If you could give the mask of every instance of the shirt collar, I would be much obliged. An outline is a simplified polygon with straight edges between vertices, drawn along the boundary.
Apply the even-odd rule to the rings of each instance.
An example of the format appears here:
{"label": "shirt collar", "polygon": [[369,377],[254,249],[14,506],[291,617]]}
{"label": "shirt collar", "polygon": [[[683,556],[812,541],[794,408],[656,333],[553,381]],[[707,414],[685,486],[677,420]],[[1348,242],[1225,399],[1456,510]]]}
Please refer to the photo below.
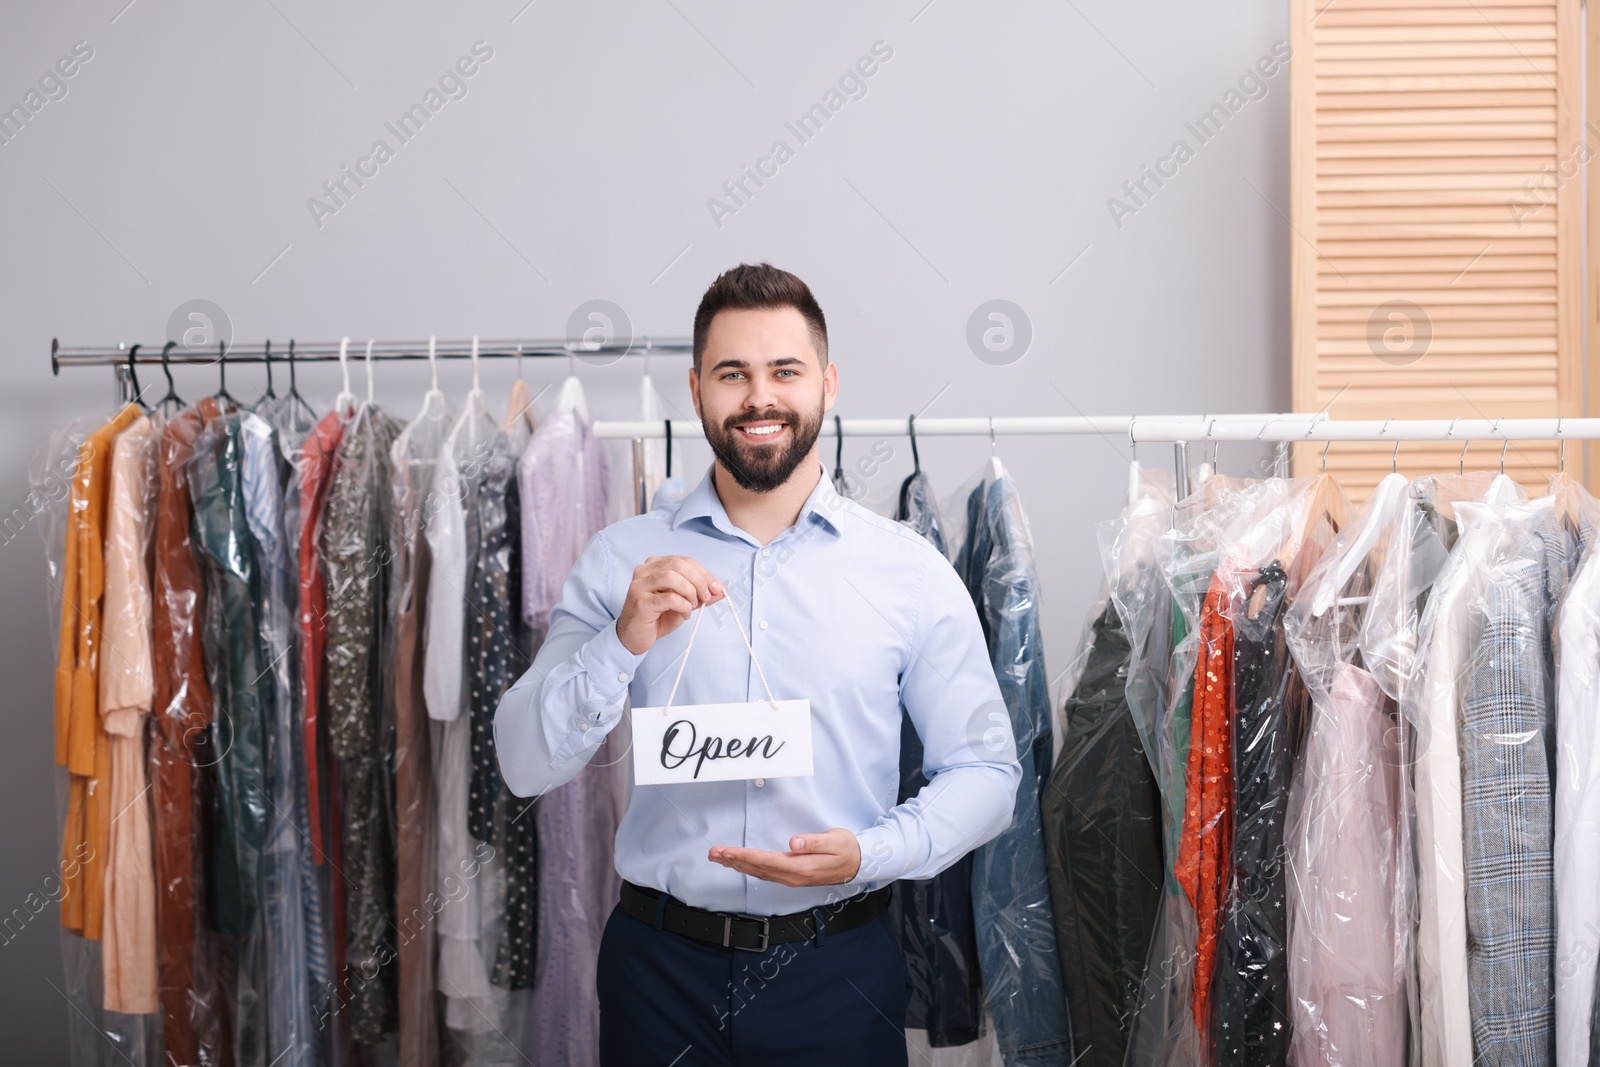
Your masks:
{"label": "shirt collar", "polygon": [[[692,519],[703,518],[718,530],[731,536],[749,539],[749,535],[732,524],[716,491],[713,476],[716,463],[711,463],[701,481],[679,504],[671,521],[672,528],[676,529]],[[826,470],[819,461],[818,467],[821,473],[817,484],[803,505],[795,523],[797,527],[808,521],[817,522],[837,536],[842,532],[840,517],[846,502],[834,487]]]}

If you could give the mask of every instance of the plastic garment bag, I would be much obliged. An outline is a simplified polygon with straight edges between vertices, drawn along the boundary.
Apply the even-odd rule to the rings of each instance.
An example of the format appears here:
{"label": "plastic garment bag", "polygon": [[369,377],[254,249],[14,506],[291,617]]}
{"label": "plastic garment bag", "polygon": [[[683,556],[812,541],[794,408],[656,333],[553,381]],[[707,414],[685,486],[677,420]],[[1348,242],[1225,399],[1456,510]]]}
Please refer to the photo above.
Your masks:
{"label": "plastic garment bag", "polygon": [[155,891],[144,740],[153,698],[151,655],[151,598],[148,565],[155,480],[155,451],[160,433],[148,416],[141,416],[116,438],[111,468],[106,528],[99,709],[111,752],[109,851],[106,872],[102,951],[104,1002],[108,1012],[155,1015],[157,1008]]}
{"label": "plastic garment bag", "polygon": [[925,474],[919,468],[902,483],[894,518],[923,535],[941,554],[948,555],[947,540],[944,523],[935,500],[931,483]]}
{"label": "plastic garment bag", "polygon": [[1556,929],[1553,869],[1554,681],[1550,623],[1582,546],[1581,531],[1560,520],[1550,496],[1470,516],[1494,531],[1496,542],[1484,568],[1476,569],[1469,606],[1475,633],[1465,665],[1461,714],[1461,749],[1468,978],[1473,1035],[1477,1054],[1486,1064],[1524,1063],[1531,1053],[1547,1063],[1553,1054]]}
{"label": "plastic garment bag", "polygon": [[973,902],[986,1006],[993,1018],[1001,1053],[1008,1067],[1071,1060],[1072,1042],[1040,827],[1040,789],[1054,753],[1046,670],[1043,663],[1031,535],[1014,484],[994,458],[981,481],[964,496],[965,535],[956,557],[956,568],[973,596],[1014,733],[1023,774],[1010,827],[973,852]]}
{"label": "plastic garment bag", "polygon": [[436,1007],[436,917],[442,903],[435,890],[436,834],[429,720],[422,690],[422,625],[425,618],[431,559],[425,535],[426,522],[441,506],[437,476],[440,449],[454,421],[443,394],[434,388],[426,394],[420,413],[398,436],[391,448],[392,507],[397,532],[389,595],[395,621],[392,693],[395,724],[394,781],[395,805],[395,895],[398,978],[397,1007],[400,1067],[423,1067],[437,1056],[439,1037]]}
{"label": "plastic garment bag", "polygon": [[[537,919],[537,974],[564,976],[562,982],[539,982],[533,990],[530,1029],[535,1062],[559,1062],[581,1067],[597,1063],[599,1008],[595,987],[596,961],[603,927],[621,889],[614,863],[614,838],[628,799],[630,764],[625,758],[628,733],[614,730],[593,758],[590,771],[540,798],[531,817],[537,820],[539,854],[561,860],[539,864],[538,899],[571,903],[540,908]],[[607,464],[603,443],[594,437],[580,381],[570,377],[518,461],[522,538],[522,614],[535,646],[542,640],[565,578],[590,538],[605,524]]]}
{"label": "plastic garment bag", "polygon": [[[926,1041],[931,1049],[964,1046],[978,1040],[982,1026],[982,989],[972,905],[972,856],[970,852],[931,879],[898,881],[891,899],[892,922],[906,961],[910,983],[906,1027],[927,1032]],[[920,532],[943,554],[945,550],[938,510],[927,477],[919,471],[906,478],[895,519]],[[922,771],[924,749],[910,716],[902,714],[899,803],[916,794],[928,782]]]}
{"label": "plastic garment bag", "polygon": [[[1556,747],[1554,854],[1557,943],[1555,981],[1556,1065],[1587,1066],[1594,1037],[1592,1011],[1600,953],[1600,862],[1600,680],[1595,677],[1600,661],[1600,557],[1590,546],[1569,585],[1560,610],[1556,639]],[[1552,488],[1559,520],[1572,528],[1592,525],[1594,500],[1560,474]]]}
{"label": "plastic garment bag", "polygon": [[494,714],[507,689],[531,667],[534,652],[532,634],[521,613],[521,486],[516,476],[516,464],[536,429],[525,395],[520,398],[514,388],[505,419],[506,447],[486,481],[481,521],[485,532],[480,559],[479,587],[484,600],[482,637],[488,649],[475,707],[475,742],[490,757],[477,763],[485,780],[493,781],[499,800],[493,839],[507,866],[505,922],[495,957],[494,982],[518,992],[518,1000],[530,1004],[537,950],[539,865],[538,820],[533,811],[538,798],[521,798],[500,787],[501,780],[493,723]]}
{"label": "plastic garment bag", "polygon": [[1153,639],[1163,645],[1170,640],[1170,627],[1149,608],[1148,599],[1162,581],[1155,568],[1154,541],[1170,524],[1171,493],[1148,477],[1137,484],[1138,498],[1116,519],[1098,526],[1103,555],[1121,588],[1092,613],[1084,646],[1085,663],[1063,706],[1063,742],[1042,794],[1042,819],[1056,931],[1074,1038],[1083,1067],[1120,1067],[1165,882],[1160,795],[1129,701],[1130,668],[1135,644],[1145,653]]}
{"label": "plastic garment bag", "polygon": [[259,608],[260,574],[245,508],[242,476],[243,454],[238,415],[226,415],[209,423],[200,433],[185,473],[193,503],[195,541],[204,579],[202,629],[207,671],[217,706],[209,738],[212,763],[200,772],[213,791],[210,807],[208,909],[232,963],[232,1041],[236,1060],[247,1065],[266,1064],[266,969],[262,871],[268,807],[265,742],[268,658],[262,637]]}
{"label": "plastic garment bag", "polygon": [[1288,974],[1294,1062],[1305,1067],[1375,1067],[1406,1062],[1408,1025],[1406,980],[1410,956],[1409,892],[1411,879],[1410,810],[1405,770],[1409,749],[1396,702],[1367,668],[1361,645],[1367,619],[1389,619],[1398,605],[1377,592],[1379,574],[1407,573],[1412,562],[1405,518],[1415,510],[1404,477],[1392,474],[1383,480],[1352,522],[1340,532],[1290,608],[1285,625],[1290,651],[1313,701],[1302,750],[1287,802],[1285,841],[1288,870]]}
{"label": "plastic garment bag", "polygon": [[[157,1016],[124,1014],[102,1008],[106,1002],[101,941],[81,937],[68,923],[69,901],[77,901],[79,929],[84,919],[84,878],[96,869],[104,876],[105,864],[91,865],[94,847],[83,831],[83,797],[77,797],[80,829],[74,835],[69,814],[72,775],[65,770],[58,775],[56,812],[68,832],[62,843],[61,867],[44,882],[44,893],[30,893],[15,910],[35,923],[48,921],[50,902],[60,902],[62,913],[61,947],[65,982],[62,991],[72,1009],[69,1013],[69,1062],[80,1067],[94,1067],[111,1062],[143,1065],[161,1063],[161,1035]],[[104,460],[99,485],[109,490],[112,436],[101,419],[87,425],[74,425],[52,434],[30,463],[27,508],[44,542],[50,575],[49,600],[52,623],[61,623],[59,651],[74,656],[78,638],[77,582],[83,577],[76,551],[87,509],[79,475],[87,448],[99,447]],[[58,674],[57,758],[64,763],[65,727]],[[98,701],[98,679],[95,690],[84,690],[91,701]],[[110,832],[99,856],[109,855]],[[115,517],[102,515],[108,523]]]}
{"label": "plastic garment bag", "polygon": [[355,1043],[371,1045],[395,1028],[394,949],[389,939],[394,919],[391,860],[393,845],[386,790],[385,724],[381,665],[390,649],[384,597],[392,550],[389,540],[390,449],[399,429],[395,421],[370,403],[359,405],[345,427],[335,459],[318,533],[318,549],[326,584],[324,713],[329,750],[338,761],[343,853],[341,866],[345,899],[346,954],[340,1007]]}
{"label": "plastic garment bag", "polygon": [[1288,1059],[1287,925],[1285,916],[1284,811],[1294,765],[1296,744],[1310,703],[1287,653],[1283,615],[1348,510],[1342,491],[1331,477],[1322,475],[1291,484],[1289,494],[1275,510],[1257,519],[1232,548],[1212,587],[1223,586],[1222,609],[1228,615],[1232,632],[1231,700],[1226,703],[1232,826],[1225,849],[1226,864],[1210,1005],[1210,1046],[1214,1064],[1281,1065]]}
{"label": "plastic garment bag", "polygon": [[222,971],[220,938],[203,922],[206,888],[204,786],[217,759],[208,735],[217,705],[205,670],[202,613],[205,593],[195,541],[193,508],[186,473],[202,428],[220,415],[216,401],[209,397],[172,416],[163,428],[159,455],[156,511],[152,650],[155,728],[148,743],[157,887],[158,959],[164,1052],[168,1062],[214,1065],[223,1063],[227,1006]]}
{"label": "plastic garment bag", "polygon": [[454,1050],[466,1061],[488,1063],[514,1062],[519,1055],[509,1035],[511,996],[489,980],[503,870],[491,844],[473,839],[469,826],[472,724],[463,666],[467,659],[466,639],[471,578],[480,540],[477,501],[485,475],[497,447],[504,449],[504,433],[487,410],[484,393],[474,388],[438,453],[434,489],[439,506],[425,517],[430,560],[422,688],[432,725],[431,742],[436,805],[436,881],[438,958],[437,989],[445,998],[445,1021]]}
{"label": "plastic garment bag", "polygon": [[315,1041],[306,944],[306,870],[309,864],[301,822],[303,769],[292,668],[294,571],[284,519],[282,480],[284,463],[274,428],[258,415],[241,416],[244,503],[260,571],[260,625],[268,656],[265,747],[269,807],[262,859],[263,900],[265,908],[269,1063],[276,1056],[286,1065],[312,1063]]}
{"label": "plastic garment bag", "polygon": [[[1259,513],[1279,503],[1287,487],[1283,481],[1243,482],[1212,476],[1175,508],[1173,528],[1157,540],[1154,554],[1168,593],[1153,592],[1144,599],[1148,611],[1165,616],[1170,593],[1171,663],[1162,661],[1163,641],[1135,650],[1128,673],[1141,684],[1129,689],[1130,706],[1162,791],[1167,886],[1151,947],[1129,1044],[1128,1063],[1139,1065],[1185,1065],[1202,1063],[1202,1020],[1209,1020],[1209,994],[1231,821],[1230,765],[1225,756],[1227,695],[1232,662],[1231,625],[1221,609],[1223,590],[1216,577],[1227,551]],[[1118,579],[1128,566],[1109,559],[1112,593],[1140,586]],[[1203,738],[1207,729],[1218,734],[1208,756]]]}
{"label": "plastic garment bag", "polygon": [[1417,806],[1417,959],[1421,1062],[1431,1067],[1472,1061],[1474,1044],[1468,987],[1467,932],[1463,834],[1462,713],[1468,662],[1482,622],[1473,615],[1478,583],[1508,539],[1503,517],[1514,507],[1526,511],[1520,488],[1503,476],[1496,478],[1482,503],[1458,502],[1459,532],[1449,559],[1428,600],[1419,630],[1419,680],[1405,692],[1401,708],[1419,733],[1414,777]]}

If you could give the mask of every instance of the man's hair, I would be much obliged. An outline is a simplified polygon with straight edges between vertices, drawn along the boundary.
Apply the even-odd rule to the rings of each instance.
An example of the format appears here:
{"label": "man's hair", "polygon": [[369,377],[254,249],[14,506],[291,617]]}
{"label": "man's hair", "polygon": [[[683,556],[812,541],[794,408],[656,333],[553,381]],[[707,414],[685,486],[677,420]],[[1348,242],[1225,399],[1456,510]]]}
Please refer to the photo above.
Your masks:
{"label": "man's hair", "polygon": [[728,309],[773,309],[791,307],[799,311],[805,319],[821,366],[826,367],[828,360],[827,328],[823,312],[806,284],[795,275],[766,263],[742,264],[721,274],[705,292],[695,315],[693,333],[693,362],[695,371],[699,371],[713,317],[720,311]]}

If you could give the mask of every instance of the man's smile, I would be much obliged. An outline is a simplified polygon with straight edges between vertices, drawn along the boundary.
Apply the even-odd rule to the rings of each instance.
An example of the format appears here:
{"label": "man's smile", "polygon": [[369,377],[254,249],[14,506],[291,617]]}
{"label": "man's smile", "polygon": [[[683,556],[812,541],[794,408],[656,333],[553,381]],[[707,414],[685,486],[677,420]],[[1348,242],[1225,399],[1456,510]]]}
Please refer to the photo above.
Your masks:
{"label": "man's smile", "polygon": [[787,423],[770,421],[739,425],[736,429],[748,440],[766,442],[770,442],[780,437],[787,428]]}

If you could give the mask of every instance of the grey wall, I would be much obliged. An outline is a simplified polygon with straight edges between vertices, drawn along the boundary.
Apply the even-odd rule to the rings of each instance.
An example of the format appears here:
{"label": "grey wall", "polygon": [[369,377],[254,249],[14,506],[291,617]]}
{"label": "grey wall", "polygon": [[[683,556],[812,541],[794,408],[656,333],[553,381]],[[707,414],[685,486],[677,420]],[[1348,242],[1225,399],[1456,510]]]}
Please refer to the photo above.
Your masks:
{"label": "grey wall", "polygon": [[[1024,415],[1280,410],[1288,403],[1287,73],[1226,95],[1288,33],[1282,4],[926,2],[736,5],[687,0],[600,4],[320,5],[294,0],[238,5],[113,0],[84,7],[10,3],[0,42],[0,105],[16,104],[78,40],[94,54],[0,151],[0,319],[6,416],[0,423],[0,512],[25,502],[27,460],[53,427],[110,410],[109,370],[48,374],[48,344],[160,343],[171,311],[195,297],[220,304],[240,339],[558,336],[578,303],[604,297],[624,307],[640,332],[686,334],[700,291],[724,267],[765,258],[805,277],[828,313],[844,416]],[[0,619],[8,727],[0,755],[0,916],[20,905],[55,868],[49,630],[42,544],[30,528],[0,545]],[[1098,582],[1093,523],[1114,514],[1126,483],[1126,440],[1006,438],[999,451],[1019,481],[1037,541],[1049,669],[1066,666]],[[67,1029],[53,908],[0,947],[0,1029],[9,1062],[59,1062]],[[1031,349],[1007,366],[979,361],[965,342],[968,315],[995,297],[1020,304],[1033,324]],[[480,39],[494,54],[406,145],[385,129]],[[894,53],[806,144],[785,129],[880,40]],[[383,138],[396,152],[337,213],[315,222],[306,201]],[[636,415],[639,363],[579,368],[598,417]],[[945,494],[974,474],[988,454],[984,439],[926,440],[922,461]],[[783,139],[794,153],[735,213],[716,220],[706,201]],[[1106,201],[1183,139],[1195,153],[1169,178],[1115,222]],[[405,414],[419,402],[421,369],[382,366],[378,399]],[[874,501],[887,502],[911,463],[903,437],[866,485]],[[680,415],[690,415],[682,358],[660,358],[651,369]],[[1219,102],[1239,105],[1223,130],[1203,144],[1184,126]],[[336,389],[337,370],[320,366],[302,376],[324,403]],[[190,370],[179,379],[185,395],[214,388],[214,374]],[[236,395],[259,391],[258,370],[229,376]],[[491,366],[485,387],[502,397],[512,369]],[[450,364],[445,387],[460,396],[467,369]],[[529,365],[537,389],[565,368]],[[871,454],[874,441],[850,441],[846,462]],[[1238,445],[1221,462],[1241,469],[1251,457]],[[684,450],[697,471],[708,458],[703,445]],[[1143,461],[1169,463],[1168,451],[1145,447]]]}

